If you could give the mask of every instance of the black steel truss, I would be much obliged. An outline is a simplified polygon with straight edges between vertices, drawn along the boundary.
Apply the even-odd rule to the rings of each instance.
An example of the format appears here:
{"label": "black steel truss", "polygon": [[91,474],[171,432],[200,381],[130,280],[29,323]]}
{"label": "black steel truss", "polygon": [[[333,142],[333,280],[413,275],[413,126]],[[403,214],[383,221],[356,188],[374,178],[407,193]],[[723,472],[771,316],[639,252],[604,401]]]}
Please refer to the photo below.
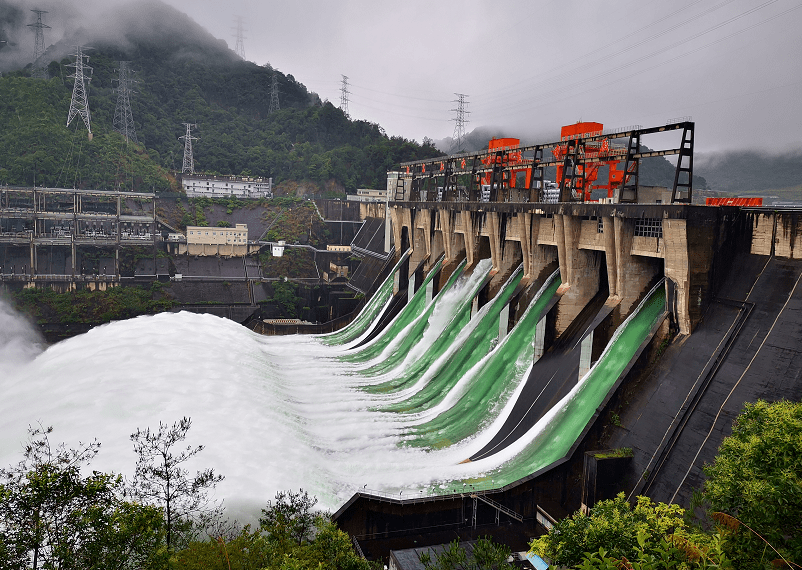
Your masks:
{"label": "black steel truss", "polygon": [[[513,171],[532,170],[523,186],[524,201],[543,202],[545,167],[562,165],[564,173],[560,189],[560,200],[564,202],[584,201],[584,191],[579,182],[583,177],[584,165],[623,159],[625,165],[624,178],[614,198],[615,202],[637,202],[638,195],[640,158],[678,155],[672,192],[672,203],[691,203],[692,197],[694,131],[693,121],[678,121],[655,127],[627,129],[593,136],[541,144],[455,154],[450,156],[402,163],[398,187],[402,188],[404,179],[411,179],[411,201],[422,201],[424,190],[426,201],[482,201],[481,177],[490,173],[490,202],[511,201],[512,193],[508,191]],[[641,139],[645,135],[682,129],[682,141],[679,147],[655,151],[641,152]],[[600,142],[606,139],[629,139],[625,153],[619,148],[587,154],[588,143]],[[558,159],[544,160],[545,153],[559,146],[567,147],[567,153]],[[523,157],[517,161],[507,160],[513,152]],[[397,190],[395,194],[396,202],[401,192]],[[465,183],[460,186],[460,176]]]}

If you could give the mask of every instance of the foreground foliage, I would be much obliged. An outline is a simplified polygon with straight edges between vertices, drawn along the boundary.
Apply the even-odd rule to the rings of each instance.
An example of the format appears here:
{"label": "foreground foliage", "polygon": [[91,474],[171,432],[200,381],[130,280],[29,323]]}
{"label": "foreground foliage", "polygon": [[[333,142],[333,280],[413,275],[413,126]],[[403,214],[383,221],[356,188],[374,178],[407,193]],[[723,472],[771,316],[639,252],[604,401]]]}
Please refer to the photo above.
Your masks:
{"label": "foreground foliage", "polygon": [[642,564],[659,564],[654,566],[645,565],[641,568],[668,568],[672,567],[707,568],[709,563],[721,564],[724,560],[716,551],[716,547],[711,539],[690,529],[684,519],[685,510],[678,506],[655,503],[646,497],[639,497],[633,507],[621,492],[616,498],[598,502],[587,515],[579,511],[570,517],[558,522],[550,533],[532,542],[532,551],[559,564],[584,568],[607,568],[607,562],[636,561]]}
{"label": "foreground foliage", "polygon": [[182,447],[192,422],[186,417],[172,424],[160,424],[157,430],[139,429],[131,436],[138,458],[135,480],[128,486],[119,475],[97,472],[84,475],[100,448],[100,443],[80,444],[76,449],[50,443],[51,428],[31,427],[21,463],[0,470],[0,570],[121,570],[126,569],[149,570],[371,570],[370,564],[355,553],[348,535],[338,529],[326,513],[312,511],[318,500],[306,492],[280,492],[264,507],[259,529],[241,528],[222,519],[222,510],[207,502],[205,491],[222,479],[208,468],[192,476],[182,465],[201,451],[203,446]]}
{"label": "foreground foliage", "polygon": [[123,482],[119,476],[96,472],[86,476],[81,474],[98,452],[100,444],[95,442],[72,449],[62,445],[52,446],[49,439],[52,428],[30,428],[23,459],[18,465],[0,470],[0,567],[4,570],[31,568],[87,569],[98,568],[110,569],[135,567],[148,568],[161,567],[166,561],[166,553],[162,547],[164,535],[162,514],[159,509],[126,501]]}
{"label": "foreground foliage", "polygon": [[745,567],[760,568],[779,556],[766,544],[771,544],[785,559],[798,562],[802,561],[802,403],[783,401],[773,403],[759,402],[747,404],[734,423],[732,435],[724,439],[714,463],[705,467],[706,480],[702,496],[712,512],[724,512],[738,521],[724,521],[729,529],[728,552]]}
{"label": "foreground foliage", "polygon": [[695,527],[690,526],[690,517],[677,505],[656,504],[646,497],[638,497],[634,507],[627,502],[623,494],[611,500],[598,502],[587,515],[580,512],[556,524],[550,533],[532,542],[532,551],[559,564],[584,569],[740,568],[760,569],[777,568],[799,568],[802,555],[802,403],[758,401],[747,405],[734,423],[732,435],[724,439],[714,462],[704,468],[707,479],[695,502],[706,508],[706,518]]}
{"label": "foreground foliage", "polygon": [[153,314],[169,310],[175,303],[161,291],[161,284],[157,283],[147,289],[137,286],[114,287],[103,291],[92,291],[84,289],[60,293],[48,288],[28,288],[13,293],[13,299],[18,309],[32,317],[40,324],[45,323],[99,325],[114,320],[122,320],[144,314]]}
{"label": "foreground foliage", "polygon": [[473,544],[469,554],[465,547],[460,546],[459,540],[453,541],[441,551],[433,554],[431,550],[420,552],[417,557],[427,570],[501,570],[513,568],[507,561],[512,551],[506,546],[496,543],[488,537],[477,539]]}

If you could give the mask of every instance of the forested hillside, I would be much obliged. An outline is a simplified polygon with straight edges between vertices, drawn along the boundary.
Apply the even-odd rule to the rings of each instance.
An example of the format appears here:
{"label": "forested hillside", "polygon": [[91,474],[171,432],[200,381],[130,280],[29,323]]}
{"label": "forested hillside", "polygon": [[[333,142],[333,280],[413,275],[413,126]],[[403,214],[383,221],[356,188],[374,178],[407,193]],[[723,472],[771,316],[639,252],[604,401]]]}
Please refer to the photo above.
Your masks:
{"label": "forested hillside", "polygon": [[696,171],[702,174],[708,179],[711,189],[734,195],[745,194],[769,194],[778,195],[782,198],[798,200],[802,199],[802,149],[774,155],[752,151],[734,151],[723,153],[714,153],[700,156],[696,164]]}
{"label": "forested hillside", "polygon": [[[0,183],[14,185],[33,184],[39,185],[166,190],[175,185],[166,172],[182,166],[184,122],[196,123],[194,153],[196,171],[273,177],[275,182],[304,179],[322,186],[329,181],[351,192],[358,187],[385,187],[386,171],[401,161],[440,155],[434,147],[386,135],[378,124],[350,120],[329,102],[323,102],[290,74],[242,60],[183,13],[159,2],[148,2],[147,23],[116,39],[92,38],[89,64],[93,67],[89,98],[94,139],[89,141],[79,116],[65,128],[72,89],[70,58],[57,56],[49,65],[50,81],[29,79],[30,67],[6,73],[0,80]],[[125,145],[112,127],[117,97],[115,91],[119,61],[129,61],[138,82],[130,101],[140,145]],[[47,55],[67,54],[70,46],[84,41],[80,38],[64,38],[47,51]],[[280,110],[268,114],[273,76],[278,84]],[[131,10],[119,10],[120,19],[131,18]]]}

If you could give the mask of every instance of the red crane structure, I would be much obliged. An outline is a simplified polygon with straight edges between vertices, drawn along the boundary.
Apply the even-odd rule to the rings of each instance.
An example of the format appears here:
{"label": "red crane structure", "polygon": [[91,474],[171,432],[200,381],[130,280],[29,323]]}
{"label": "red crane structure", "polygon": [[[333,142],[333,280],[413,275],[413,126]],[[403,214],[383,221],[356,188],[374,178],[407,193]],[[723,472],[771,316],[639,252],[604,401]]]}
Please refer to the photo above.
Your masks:
{"label": "red crane structure", "polygon": [[[688,118],[680,118],[659,126],[644,128],[639,125],[605,132],[603,124],[595,122],[580,122],[562,127],[560,141],[523,146],[517,138],[492,138],[486,150],[462,153],[444,157],[402,163],[393,198],[398,201],[556,202],[590,202],[592,190],[607,189],[607,199],[614,203],[638,202],[639,165],[642,158],[678,155],[672,192],[671,203],[691,203],[692,193],[694,123]],[[674,148],[641,151],[641,137],[645,135],[677,130],[682,132],[680,145]],[[556,174],[554,182],[545,180],[546,167],[555,167]],[[600,169],[607,166],[606,180],[599,184]],[[627,144],[614,144],[622,138]]]}

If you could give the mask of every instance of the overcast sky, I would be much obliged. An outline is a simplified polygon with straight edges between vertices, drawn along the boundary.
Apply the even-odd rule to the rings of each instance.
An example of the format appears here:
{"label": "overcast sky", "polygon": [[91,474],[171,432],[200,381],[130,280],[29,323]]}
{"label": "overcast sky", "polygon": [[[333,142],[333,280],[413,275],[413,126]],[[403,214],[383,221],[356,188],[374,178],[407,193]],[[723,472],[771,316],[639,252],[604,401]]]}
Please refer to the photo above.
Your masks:
{"label": "overcast sky", "polygon": [[[478,127],[499,127],[507,134],[527,139],[556,140],[561,125],[583,120],[600,122],[611,128],[635,125],[651,126],[690,115],[696,123],[696,147],[699,152],[748,147],[777,152],[802,147],[802,6],[801,0],[680,0],[676,2],[633,0],[581,1],[481,0],[298,0],[279,2],[249,0],[164,0],[190,16],[233,49],[235,44],[235,16],[244,18],[246,59],[290,74],[325,99],[339,105],[342,74],[348,76],[350,116],[380,124],[388,134],[421,140],[426,136],[437,140],[453,134],[457,93],[467,94],[468,131]],[[80,4],[79,0],[59,0],[66,4]]]}

